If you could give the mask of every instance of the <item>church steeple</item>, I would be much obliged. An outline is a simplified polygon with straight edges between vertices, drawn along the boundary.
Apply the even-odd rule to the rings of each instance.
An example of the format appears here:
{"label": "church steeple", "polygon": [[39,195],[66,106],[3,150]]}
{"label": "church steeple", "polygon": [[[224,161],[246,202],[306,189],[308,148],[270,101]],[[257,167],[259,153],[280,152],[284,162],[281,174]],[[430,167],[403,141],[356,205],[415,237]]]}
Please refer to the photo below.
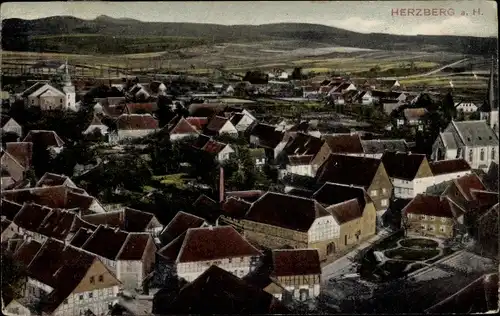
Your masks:
{"label": "church steeple", "polygon": [[72,86],[71,78],[69,72],[68,60],[66,58],[65,65],[65,72],[63,76],[63,80],[64,86]]}
{"label": "church steeple", "polygon": [[492,58],[491,64],[490,75],[488,83],[488,102],[491,109],[498,109],[498,105],[497,103],[498,101],[496,97],[495,92],[497,92],[495,89],[495,75],[494,70],[495,72],[494,63],[494,59]]}

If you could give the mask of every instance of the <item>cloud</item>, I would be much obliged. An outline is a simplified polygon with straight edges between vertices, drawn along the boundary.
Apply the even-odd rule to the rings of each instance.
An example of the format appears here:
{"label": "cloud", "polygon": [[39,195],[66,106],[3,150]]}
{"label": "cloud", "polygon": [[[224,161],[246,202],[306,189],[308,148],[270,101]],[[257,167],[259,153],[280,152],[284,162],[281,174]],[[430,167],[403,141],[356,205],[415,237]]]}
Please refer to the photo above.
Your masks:
{"label": "cloud", "polygon": [[358,17],[352,17],[347,19],[336,21],[331,23],[332,26],[340,28],[357,32],[364,33],[379,32],[384,24],[382,21],[365,19]]}
{"label": "cloud", "polygon": [[459,17],[449,17],[438,22],[428,23],[421,23],[414,26],[406,28],[406,31],[400,34],[411,35],[453,35],[476,36],[497,36],[498,32],[496,26],[488,25],[479,21],[474,21],[466,16],[461,16]]}

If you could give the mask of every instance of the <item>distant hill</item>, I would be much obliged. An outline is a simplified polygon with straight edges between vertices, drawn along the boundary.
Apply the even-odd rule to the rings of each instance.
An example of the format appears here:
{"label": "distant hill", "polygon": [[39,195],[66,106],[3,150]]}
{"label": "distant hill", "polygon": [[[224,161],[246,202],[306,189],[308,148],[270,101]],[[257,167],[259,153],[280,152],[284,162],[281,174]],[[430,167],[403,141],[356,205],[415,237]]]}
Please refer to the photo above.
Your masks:
{"label": "distant hill", "polygon": [[[281,40],[297,40],[323,43],[328,45],[391,50],[438,50],[454,52],[461,52],[465,54],[490,55],[496,52],[497,39],[459,36],[405,36],[385,34],[363,34],[318,24],[286,23],[259,25],[223,25],[190,23],[144,22],[132,19],[117,19],[106,16],[100,16],[93,20],[85,20],[69,16],[58,16],[33,20],[7,19],[2,21],[2,49],[12,51],[42,51],[99,53],[103,54],[159,51],[169,49],[215,42]],[[120,40],[126,35],[126,45],[120,45]],[[133,38],[143,41],[138,45],[133,45]],[[174,38],[176,43],[173,48],[169,42]],[[187,38],[187,43],[180,39]],[[114,37],[114,41],[106,42]]]}

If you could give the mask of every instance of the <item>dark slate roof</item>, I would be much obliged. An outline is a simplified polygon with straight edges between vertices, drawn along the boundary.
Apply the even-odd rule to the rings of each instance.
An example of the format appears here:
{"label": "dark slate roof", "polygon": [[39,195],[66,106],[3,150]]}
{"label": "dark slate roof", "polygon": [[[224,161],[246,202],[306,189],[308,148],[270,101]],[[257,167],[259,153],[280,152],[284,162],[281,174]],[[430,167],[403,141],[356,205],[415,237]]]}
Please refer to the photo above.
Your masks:
{"label": "dark slate roof", "polygon": [[325,162],[319,168],[316,175],[316,180],[320,183],[331,182],[345,184],[351,184],[364,187],[366,188],[370,186],[381,163],[381,160],[377,159],[353,156],[343,155],[331,154]]}
{"label": "dark slate roof", "polygon": [[371,201],[371,200],[366,191],[362,186],[357,186],[341,184],[327,182],[317,191],[313,194],[312,198],[324,205],[327,206],[344,202],[350,200],[354,198],[358,200],[362,209],[364,209],[366,203]]}
{"label": "dark slate roof", "polygon": [[251,205],[252,204],[244,200],[230,197],[230,198],[226,199],[222,206],[222,210],[223,214],[232,217],[237,218],[241,218],[245,216]]}
{"label": "dark slate roof", "polygon": [[472,190],[486,190],[486,188],[480,179],[477,175],[472,173],[461,177],[459,178],[453,179],[454,184],[456,185],[459,190],[467,200],[468,201],[472,200],[473,198],[471,191]]}
{"label": "dark slate roof", "polygon": [[448,199],[447,197],[418,194],[404,209],[405,214],[409,213],[440,217],[455,218],[461,214],[461,210]]}
{"label": "dark slate roof", "polygon": [[272,254],[273,262],[273,276],[278,277],[286,276],[317,275],[321,274],[321,266],[318,251],[315,249],[294,249],[290,250],[273,250]]}
{"label": "dark slate roof", "polygon": [[385,152],[382,157],[382,161],[387,172],[390,178],[394,178],[408,180],[410,181],[414,179],[421,165],[426,158],[427,157],[423,154],[403,153]]}
{"label": "dark slate roof", "polygon": [[[205,313],[218,314],[253,314],[286,313],[286,309],[270,294],[249,285],[245,281],[222,269],[215,266],[211,266],[201,275],[197,279],[183,287],[179,294],[164,312],[171,314],[201,314]],[[280,308],[278,311],[273,308]]]}
{"label": "dark slate roof", "polygon": [[218,116],[214,116],[209,122],[207,126],[206,127],[207,130],[213,132],[219,132],[222,127],[229,121],[229,119],[224,117]]}
{"label": "dark slate roof", "polygon": [[69,242],[72,245],[79,248],[83,246],[87,240],[93,234],[93,230],[81,227],[77,231],[73,236]]}
{"label": "dark slate roof", "polygon": [[137,210],[126,207],[125,209],[118,211],[86,215],[81,218],[92,224],[97,225],[107,225],[111,227],[117,227],[124,231],[129,232],[136,232],[138,233],[147,231],[148,226],[154,218],[154,215],[150,213]]}
{"label": "dark slate roof", "polygon": [[46,172],[38,182],[37,181],[36,187],[49,186],[56,186],[63,185],[66,180],[69,179],[67,176]]}
{"label": "dark slate roof", "polygon": [[44,148],[53,146],[54,147],[61,147],[64,145],[64,141],[53,131],[43,130],[31,130],[28,134],[24,139],[23,142],[30,142],[36,145],[43,146]]}
{"label": "dark slate roof", "polygon": [[322,140],[313,136],[301,133],[297,133],[294,137],[290,139],[286,145],[283,150],[287,155],[316,155],[321,148],[323,144]]}
{"label": "dark slate roof", "polygon": [[160,235],[160,238],[163,244],[167,244],[171,242],[178,237],[184,233],[190,228],[196,228],[200,227],[204,224],[205,220],[202,218],[185,212],[179,211],[170,222],[163,230]]}
{"label": "dark slate roof", "polygon": [[455,127],[461,137],[462,142],[467,146],[487,146],[498,145],[499,141],[498,137],[495,133],[487,123],[486,121],[453,121],[452,123]]}
{"label": "dark slate roof", "polygon": [[265,194],[267,192],[260,190],[248,190],[246,191],[229,191],[225,193],[225,194],[227,198],[234,197],[245,200],[246,201],[251,203],[257,200]]}
{"label": "dark slate roof", "polygon": [[143,259],[148,243],[148,242],[152,242],[152,238],[151,234],[147,233],[129,233],[120,251],[117,255],[116,260],[130,260],[139,261]]}
{"label": "dark slate roof", "polygon": [[2,198],[1,201],[0,214],[1,216],[5,216],[8,220],[13,220],[15,216],[16,216],[23,206],[24,205],[20,204]]}
{"label": "dark slate roof", "polygon": [[288,195],[272,192],[268,192],[251,206],[245,217],[248,220],[299,231],[303,232],[307,232],[316,218],[331,215],[319,203],[314,200]]}

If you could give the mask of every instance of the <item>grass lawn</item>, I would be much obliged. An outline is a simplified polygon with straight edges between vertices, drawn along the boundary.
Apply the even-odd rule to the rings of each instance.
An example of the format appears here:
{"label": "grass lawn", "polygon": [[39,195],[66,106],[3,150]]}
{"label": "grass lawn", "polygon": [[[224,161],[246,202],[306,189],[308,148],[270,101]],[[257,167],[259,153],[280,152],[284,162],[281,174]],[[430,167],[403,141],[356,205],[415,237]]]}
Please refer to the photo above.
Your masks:
{"label": "grass lawn", "polygon": [[396,259],[404,260],[419,261],[424,261],[432,258],[438,255],[441,252],[437,249],[424,249],[420,250],[408,248],[397,248],[399,249],[389,250],[384,252],[384,255],[389,258]]}
{"label": "grass lawn", "polygon": [[185,179],[183,178],[188,174],[182,173],[177,173],[179,174],[174,174],[159,176],[153,176],[153,180],[160,181],[161,184],[166,185],[173,185],[180,189],[182,189],[186,187]]}

